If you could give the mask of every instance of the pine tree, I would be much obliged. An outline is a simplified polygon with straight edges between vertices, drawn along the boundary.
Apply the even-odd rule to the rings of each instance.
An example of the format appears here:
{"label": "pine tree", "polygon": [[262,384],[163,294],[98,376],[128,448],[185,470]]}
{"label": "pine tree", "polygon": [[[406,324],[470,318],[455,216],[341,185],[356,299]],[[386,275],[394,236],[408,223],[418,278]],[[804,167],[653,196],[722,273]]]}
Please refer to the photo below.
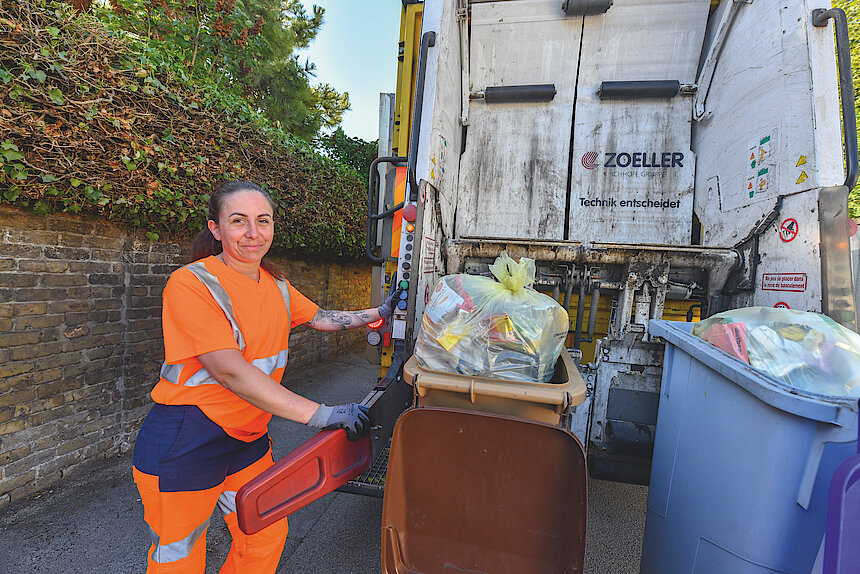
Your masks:
{"label": "pine tree", "polygon": [[111,22],[116,27],[151,39],[166,59],[182,61],[191,76],[207,75],[209,80],[230,89],[250,101],[285,130],[310,142],[322,128],[338,125],[349,106],[348,95],[339,93],[327,84],[316,86],[311,84],[314,68],[312,63],[299,61],[296,50],[307,47],[322,26],[324,9],[315,5],[309,14],[299,0],[109,0],[112,9]]}

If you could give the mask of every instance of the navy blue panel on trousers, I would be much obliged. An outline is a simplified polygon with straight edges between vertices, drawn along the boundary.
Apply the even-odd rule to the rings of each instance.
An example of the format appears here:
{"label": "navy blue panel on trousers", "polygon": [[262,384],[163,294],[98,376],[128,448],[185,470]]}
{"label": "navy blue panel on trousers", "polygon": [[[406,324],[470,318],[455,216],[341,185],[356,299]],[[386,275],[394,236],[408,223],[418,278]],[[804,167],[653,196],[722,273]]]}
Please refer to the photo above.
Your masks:
{"label": "navy blue panel on trousers", "polygon": [[240,471],[264,456],[270,447],[268,433],[249,443],[231,437],[196,406],[190,405],[169,405],[155,404],[145,419],[139,432],[133,454],[133,465],[141,472],[159,477],[159,487],[162,492],[175,492],[204,490],[218,485],[230,474]]}

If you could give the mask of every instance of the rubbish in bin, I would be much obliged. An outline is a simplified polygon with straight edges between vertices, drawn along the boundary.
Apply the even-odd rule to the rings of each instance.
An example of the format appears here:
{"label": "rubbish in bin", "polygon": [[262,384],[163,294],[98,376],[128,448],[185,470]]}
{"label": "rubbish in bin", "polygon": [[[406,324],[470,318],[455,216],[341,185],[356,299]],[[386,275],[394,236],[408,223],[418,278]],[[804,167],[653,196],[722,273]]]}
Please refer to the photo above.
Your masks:
{"label": "rubbish in bin", "polygon": [[694,325],[690,333],[707,341],[733,356],[793,387],[821,394],[840,396],[860,396],[860,336],[824,315],[782,308],[750,307],[720,313]]}
{"label": "rubbish in bin", "polygon": [[518,263],[503,253],[489,268],[498,281],[485,277],[462,274],[443,277],[437,284],[426,308],[416,342],[416,356],[423,367],[439,371],[520,381],[547,382],[552,376],[568,330],[568,313],[552,298],[529,288],[535,277],[535,265],[532,259],[522,258]]}

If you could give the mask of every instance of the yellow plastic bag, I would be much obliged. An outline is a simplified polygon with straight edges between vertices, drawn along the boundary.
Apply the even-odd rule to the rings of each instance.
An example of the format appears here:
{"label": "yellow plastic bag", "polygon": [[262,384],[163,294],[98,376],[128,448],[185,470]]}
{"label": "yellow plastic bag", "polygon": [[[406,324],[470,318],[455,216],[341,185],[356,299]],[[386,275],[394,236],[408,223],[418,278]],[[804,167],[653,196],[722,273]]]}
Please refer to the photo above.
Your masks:
{"label": "yellow plastic bag", "polygon": [[430,369],[448,372],[530,382],[547,382],[552,376],[556,361],[563,348],[569,325],[567,312],[553,299],[532,289],[536,270],[534,260],[525,258],[517,262],[503,254],[489,267],[496,280],[464,274],[447,276],[440,279],[424,312],[416,344],[416,355],[421,365]]}

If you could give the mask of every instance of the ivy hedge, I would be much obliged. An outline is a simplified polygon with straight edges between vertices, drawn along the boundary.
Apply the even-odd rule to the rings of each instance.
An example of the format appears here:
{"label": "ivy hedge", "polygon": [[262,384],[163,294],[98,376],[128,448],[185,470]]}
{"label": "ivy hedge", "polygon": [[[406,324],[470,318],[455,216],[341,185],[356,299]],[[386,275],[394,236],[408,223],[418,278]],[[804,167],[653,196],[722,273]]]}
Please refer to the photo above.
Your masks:
{"label": "ivy hedge", "polygon": [[59,211],[95,214],[145,233],[153,241],[166,232],[179,237],[195,234],[205,222],[205,208],[212,186],[223,178],[257,181],[271,192],[279,207],[274,247],[296,255],[334,257],[359,257],[364,251],[366,184],[355,171],[315,152],[305,143],[279,130],[243,99],[211,85],[201,86],[184,75],[181,66],[168,65],[146,40],[108,29],[92,15],[78,14],[66,4],[45,0],[0,1],[0,201],[44,213]]}

